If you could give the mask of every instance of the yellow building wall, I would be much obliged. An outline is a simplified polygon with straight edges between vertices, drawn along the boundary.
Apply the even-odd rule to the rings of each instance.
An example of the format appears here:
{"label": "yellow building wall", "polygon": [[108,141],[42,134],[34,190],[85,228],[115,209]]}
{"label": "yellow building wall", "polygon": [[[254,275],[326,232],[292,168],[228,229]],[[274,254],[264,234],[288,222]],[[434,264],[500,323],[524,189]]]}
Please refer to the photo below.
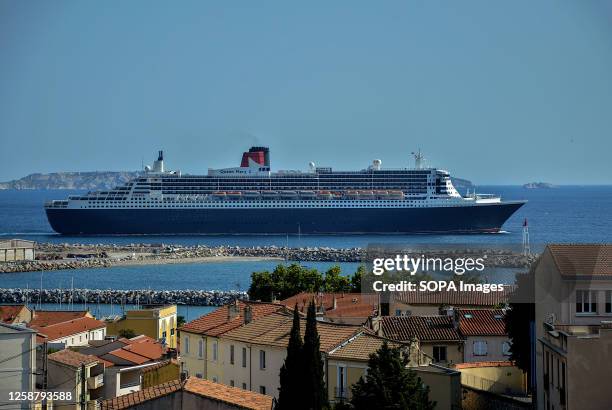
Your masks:
{"label": "yellow building wall", "polygon": [[522,370],[514,366],[495,367],[492,366],[488,367],[478,367],[457,369],[461,371],[461,384],[477,389],[500,393],[505,393],[507,387],[517,392],[526,392],[526,377]]}
{"label": "yellow building wall", "polygon": [[[181,363],[183,363],[183,369],[191,376],[195,376],[199,373],[204,379],[207,373],[205,356],[200,357],[198,353],[198,344],[201,339],[206,346],[206,337],[199,334],[191,333],[184,331],[180,331],[180,343],[179,354]],[[187,353],[185,346],[186,344],[185,339],[189,339],[189,350]]]}
{"label": "yellow building wall", "polygon": [[180,375],[179,376],[180,371],[179,366],[177,363],[170,362],[165,366],[152,370],[144,372],[143,377],[143,383],[142,387],[146,388],[154,386],[170,381],[179,379]]}
{"label": "yellow building wall", "polygon": [[421,342],[420,347],[421,351],[427,355],[433,358],[433,346],[446,346],[447,348],[447,364],[454,364],[463,362],[463,345],[458,343],[437,343],[433,344],[425,343]]}
{"label": "yellow building wall", "polygon": [[177,344],[177,330],[176,326],[177,320],[176,311],[176,306],[172,305],[161,309],[153,309],[131,310],[127,311],[124,318],[116,322],[111,322],[107,323],[107,335],[118,336],[119,330],[132,329],[136,335],[143,334],[157,340],[163,337],[164,325],[166,333],[166,345],[171,348],[176,348]]}

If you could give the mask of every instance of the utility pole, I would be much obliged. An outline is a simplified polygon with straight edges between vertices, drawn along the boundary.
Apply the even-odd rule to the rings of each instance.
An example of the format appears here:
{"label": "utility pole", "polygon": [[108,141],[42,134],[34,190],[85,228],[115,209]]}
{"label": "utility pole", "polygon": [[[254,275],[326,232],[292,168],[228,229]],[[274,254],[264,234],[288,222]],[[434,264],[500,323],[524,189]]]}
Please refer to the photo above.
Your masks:
{"label": "utility pole", "polygon": [[81,386],[80,399],[80,406],[81,410],[86,410],[86,371],[85,364],[81,364],[80,375],[80,382]]}
{"label": "utility pole", "polygon": [[525,218],[523,224],[523,235],[522,239],[523,245],[523,252],[524,256],[528,256],[531,254],[530,247],[528,224],[527,218]]}

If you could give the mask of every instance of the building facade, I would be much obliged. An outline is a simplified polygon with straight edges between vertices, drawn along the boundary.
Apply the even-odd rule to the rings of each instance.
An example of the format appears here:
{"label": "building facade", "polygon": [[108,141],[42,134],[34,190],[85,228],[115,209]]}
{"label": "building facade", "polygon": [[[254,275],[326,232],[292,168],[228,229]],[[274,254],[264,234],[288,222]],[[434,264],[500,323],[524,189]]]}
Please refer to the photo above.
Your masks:
{"label": "building facade", "polygon": [[113,318],[106,320],[107,334],[113,336],[119,336],[120,330],[132,330],[135,335],[145,335],[162,342],[169,348],[177,348],[177,309],[176,305],[143,305],[138,309],[126,311],[124,317]]}
{"label": "building facade", "polygon": [[12,325],[0,323],[0,402],[5,403],[9,403],[11,398],[9,394],[16,392],[23,392],[36,391],[36,332],[23,326]]}

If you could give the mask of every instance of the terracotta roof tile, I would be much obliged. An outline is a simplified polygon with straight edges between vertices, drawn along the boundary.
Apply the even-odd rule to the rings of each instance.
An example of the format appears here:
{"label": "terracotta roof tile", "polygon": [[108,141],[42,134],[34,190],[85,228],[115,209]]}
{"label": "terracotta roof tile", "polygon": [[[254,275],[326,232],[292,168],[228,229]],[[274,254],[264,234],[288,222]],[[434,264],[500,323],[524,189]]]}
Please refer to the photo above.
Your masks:
{"label": "terracotta roof tile", "polygon": [[562,276],[591,276],[612,275],[612,244],[552,244],[547,246],[558,269]]}
{"label": "terracotta roof tile", "polygon": [[181,382],[178,380],[174,380],[154,386],[132,393],[116,397],[115,398],[103,401],[99,407],[103,410],[119,410],[129,408],[144,402],[165,396],[181,390],[182,386]]}
{"label": "terracotta roof tile", "polygon": [[30,325],[30,327],[47,337],[49,341],[52,341],[77,334],[82,332],[89,331],[106,327],[105,323],[90,317],[81,317],[76,319],[49,325],[47,326]]}
{"label": "terracotta roof tile", "polygon": [[329,354],[329,358],[364,361],[368,361],[370,355],[380,349],[386,339],[389,346],[393,348],[404,346],[404,345],[387,339],[382,337],[363,332],[354,337],[349,339],[334,349]]}
{"label": "terracotta roof tile", "polygon": [[93,317],[88,311],[56,311],[34,310],[32,319],[29,324],[31,326],[37,326],[42,327],[69,321],[80,318],[87,317]]}
{"label": "terracotta roof tile", "polygon": [[429,305],[443,305],[472,307],[473,306],[485,306],[492,307],[508,302],[509,296],[514,290],[516,286],[509,285],[505,285],[503,291],[485,293],[477,291],[450,291],[432,292],[420,291],[394,292],[391,296],[393,302],[416,305],[420,304]]}
{"label": "terracotta roof tile", "polygon": [[178,392],[185,392],[210,399],[216,401],[229,404],[234,407],[250,410],[272,410],[273,397],[269,396],[193,377],[189,377],[184,383],[177,380],[168,382],[139,391],[103,401],[99,407],[103,410],[120,410],[125,409]]}
{"label": "terracotta roof tile", "polygon": [[457,314],[459,322],[459,329],[462,335],[467,336],[502,336],[506,335],[504,317],[504,311],[500,309],[458,309]]}
{"label": "terracotta roof tile", "polygon": [[416,338],[421,341],[461,341],[462,338],[459,332],[455,327],[452,318],[448,316],[387,316],[382,318],[382,327],[383,335],[390,339],[401,341],[407,341]]}
{"label": "terracotta roof tile", "polygon": [[[293,319],[291,314],[280,312],[275,312],[257,319],[248,324],[226,333],[224,336],[231,339],[262,345],[268,345],[282,347],[287,347]],[[319,334],[321,351],[327,352],[337,346],[344,341],[363,329],[359,326],[346,325],[317,321],[317,329]],[[306,325],[306,319],[302,318],[300,330],[303,338]]]}
{"label": "terracotta roof tile", "polygon": [[68,349],[64,349],[53,353],[48,356],[48,359],[57,362],[61,363],[77,368],[84,364],[85,365],[96,363],[100,360],[96,357],[91,355],[85,355],[78,352]]}
{"label": "terracotta roof tile", "polygon": [[[180,330],[192,333],[203,334],[211,336],[217,336],[236,328],[244,324],[244,310],[246,306],[251,306],[252,320],[284,308],[279,304],[252,302],[237,301],[237,304],[233,304],[222,307],[182,326]],[[237,312],[230,316],[230,310],[236,308]]]}
{"label": "terracotta roof tile", "polygon": [[249,391],[234,387],[232,387],[202,379],[192,377],[188,378],[184,386],[184,390],[190,393],[216,400],[246,409],[257,410],[272,410],[273,397]]}
{"label": "terracotta roof tile", "polygon": [[6,323],[13,323],[14,321],[23,310],[28,308],[24,305],[2,305],[0,308],[0,321]]}
{"label": "terracotta roof tile", "polygon": [[110,356],[114,356],[123,360],[131,362],[136,365],[144,364],[152,360],[151,359],[136,353],[121,348],[112,351],[103,356],[105,359],[110,361],[114,360]]}
{"label": "terracotta roof tile", "polygon": [[[315,293],[303,292],[279,302],[289,308],[293,309],[297,303],[299,311],[305,313],[308,305],[314,298],[317,308],[323,307],[326,316],[331,317],[362,317],[366,318],[376,314],[379,304],[379,294],[375,293]],[[334,309],[334,298],[336,307]]]}

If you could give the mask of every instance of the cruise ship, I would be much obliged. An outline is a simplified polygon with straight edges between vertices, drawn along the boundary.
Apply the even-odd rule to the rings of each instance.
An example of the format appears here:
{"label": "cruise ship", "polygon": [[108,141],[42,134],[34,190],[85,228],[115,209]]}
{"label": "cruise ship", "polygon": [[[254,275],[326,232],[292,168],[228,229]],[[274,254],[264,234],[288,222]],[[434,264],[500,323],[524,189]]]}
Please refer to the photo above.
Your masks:
{"label": "cruise ship", "polygon": [[306,171],[272,171],[270,165],[270,150],[266,147],[253,147],[243,154],[239,168],[209,169],[207,175],[190,175],[165,169],[163,153],[136,178],[115,189],[91,192],[45,203],[45,209],[50,224],[56,232],[68,235],[187,234],[346,234],[432,233],[451,234],[499,232],[506,221],[525,201],[502,201],[499,196],[488,194],[461,195],[452,184],[449,172],[442,169],[425,167],[422,153],[414,153],[414,168],[385,169],[380,160],[374,160],[367,168],[356,171],[340,171],[310,163]]}

